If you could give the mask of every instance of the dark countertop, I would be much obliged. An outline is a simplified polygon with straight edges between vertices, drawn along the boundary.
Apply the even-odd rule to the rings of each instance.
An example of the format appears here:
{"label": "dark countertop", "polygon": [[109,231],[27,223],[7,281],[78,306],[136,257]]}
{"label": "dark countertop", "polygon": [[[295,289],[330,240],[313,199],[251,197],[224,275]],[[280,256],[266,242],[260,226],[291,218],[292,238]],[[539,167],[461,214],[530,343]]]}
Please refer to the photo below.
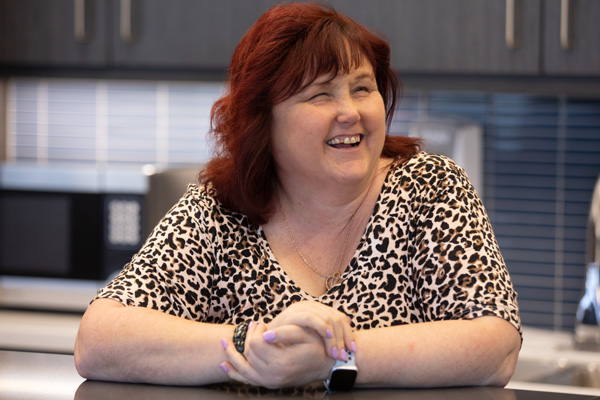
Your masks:
{"label": "dark countertop", "polygon": [[92,400],[113,399],[142,399],[146,400],[161,399],[175,400],[192,399],[231,400],[242,398],[256,398],[265,397],[273,400],[293,397],[305,399],[366,400],[376,399],[389,400],[481,400],[559,400],[600,399],[600,396],[577,395],[496,388],[456,388],[412,390],[388,389],[358,389],[348,393],[327,394],[319,384],[315,386],[277,391],[234,385],[222,385],[207,387],[179,387],[87,381],[80,377],[75,370],[72,355],[8,351],[0,351],[0,398],[4,400],[26,399],[30,400],[61,399]]}

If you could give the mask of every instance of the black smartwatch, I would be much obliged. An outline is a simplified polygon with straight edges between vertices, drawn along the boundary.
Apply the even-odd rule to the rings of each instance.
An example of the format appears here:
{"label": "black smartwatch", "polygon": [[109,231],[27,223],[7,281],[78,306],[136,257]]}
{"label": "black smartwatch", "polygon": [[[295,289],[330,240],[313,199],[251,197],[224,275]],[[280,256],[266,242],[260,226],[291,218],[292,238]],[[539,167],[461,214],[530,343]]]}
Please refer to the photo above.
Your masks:
{"label": "black smartwatch", "polygon": [[337,360],[332,369],[328,377],[324,382],[326,389],[331,392],[342,391],[348,391],[353,389],[357,375],[357,368],[355,364],[354,355],[352,352],[346,349],[347,357],[347,361],[343,361]]}

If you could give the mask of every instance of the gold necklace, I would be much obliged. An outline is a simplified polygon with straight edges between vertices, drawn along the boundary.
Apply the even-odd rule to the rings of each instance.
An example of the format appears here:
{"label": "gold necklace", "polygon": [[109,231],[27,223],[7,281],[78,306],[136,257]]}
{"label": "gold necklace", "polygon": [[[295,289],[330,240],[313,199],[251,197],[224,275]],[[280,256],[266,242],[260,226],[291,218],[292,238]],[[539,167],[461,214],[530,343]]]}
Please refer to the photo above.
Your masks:
{"label": "gold necklace", "polygon": [[339,284],[343,281],[342,275],[340,271],[343,258],[351,230],[349,227],[351,224],[358,210],[362,205],[368,193],[367,193],[357,208],[353,213],[343,229],[348,228],[344,241],[341,253],[340,252],[337,269],[331,275],[324,275],[312,266],[300,250],[295,240],[285,214],[279,195],[277,197],[286,228],[289,236],[297,253],[306,265],[314,272],[325,279],[325,285],[327,292],[333,287]]}

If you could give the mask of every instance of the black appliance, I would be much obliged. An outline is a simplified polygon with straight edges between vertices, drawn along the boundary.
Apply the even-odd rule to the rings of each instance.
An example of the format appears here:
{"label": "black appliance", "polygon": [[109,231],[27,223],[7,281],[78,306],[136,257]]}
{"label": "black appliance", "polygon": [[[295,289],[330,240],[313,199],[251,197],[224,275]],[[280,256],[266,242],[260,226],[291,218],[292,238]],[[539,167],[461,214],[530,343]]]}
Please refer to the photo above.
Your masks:
{"label": "black appliance", "polygon": [[144,193],[147,189],[146,177],[138,170],[84,168],[11,165],[4,165],[0,170],[0,275],[95,280],[105,280],[122,268],[142,245],[145,229]]}

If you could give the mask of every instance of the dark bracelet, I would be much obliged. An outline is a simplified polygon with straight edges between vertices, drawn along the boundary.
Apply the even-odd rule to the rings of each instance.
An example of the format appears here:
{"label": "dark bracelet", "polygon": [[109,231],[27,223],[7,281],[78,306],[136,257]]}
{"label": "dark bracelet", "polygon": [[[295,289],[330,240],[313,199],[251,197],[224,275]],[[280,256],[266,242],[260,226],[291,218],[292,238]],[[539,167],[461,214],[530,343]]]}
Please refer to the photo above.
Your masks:
{"label": "dark bracelet", "polygon": [[246,336],[249,322],[243,322],[236,327],[234,331],[233,338],[233,342],[238,352],[242,354],[244,353],[245,343]]}

